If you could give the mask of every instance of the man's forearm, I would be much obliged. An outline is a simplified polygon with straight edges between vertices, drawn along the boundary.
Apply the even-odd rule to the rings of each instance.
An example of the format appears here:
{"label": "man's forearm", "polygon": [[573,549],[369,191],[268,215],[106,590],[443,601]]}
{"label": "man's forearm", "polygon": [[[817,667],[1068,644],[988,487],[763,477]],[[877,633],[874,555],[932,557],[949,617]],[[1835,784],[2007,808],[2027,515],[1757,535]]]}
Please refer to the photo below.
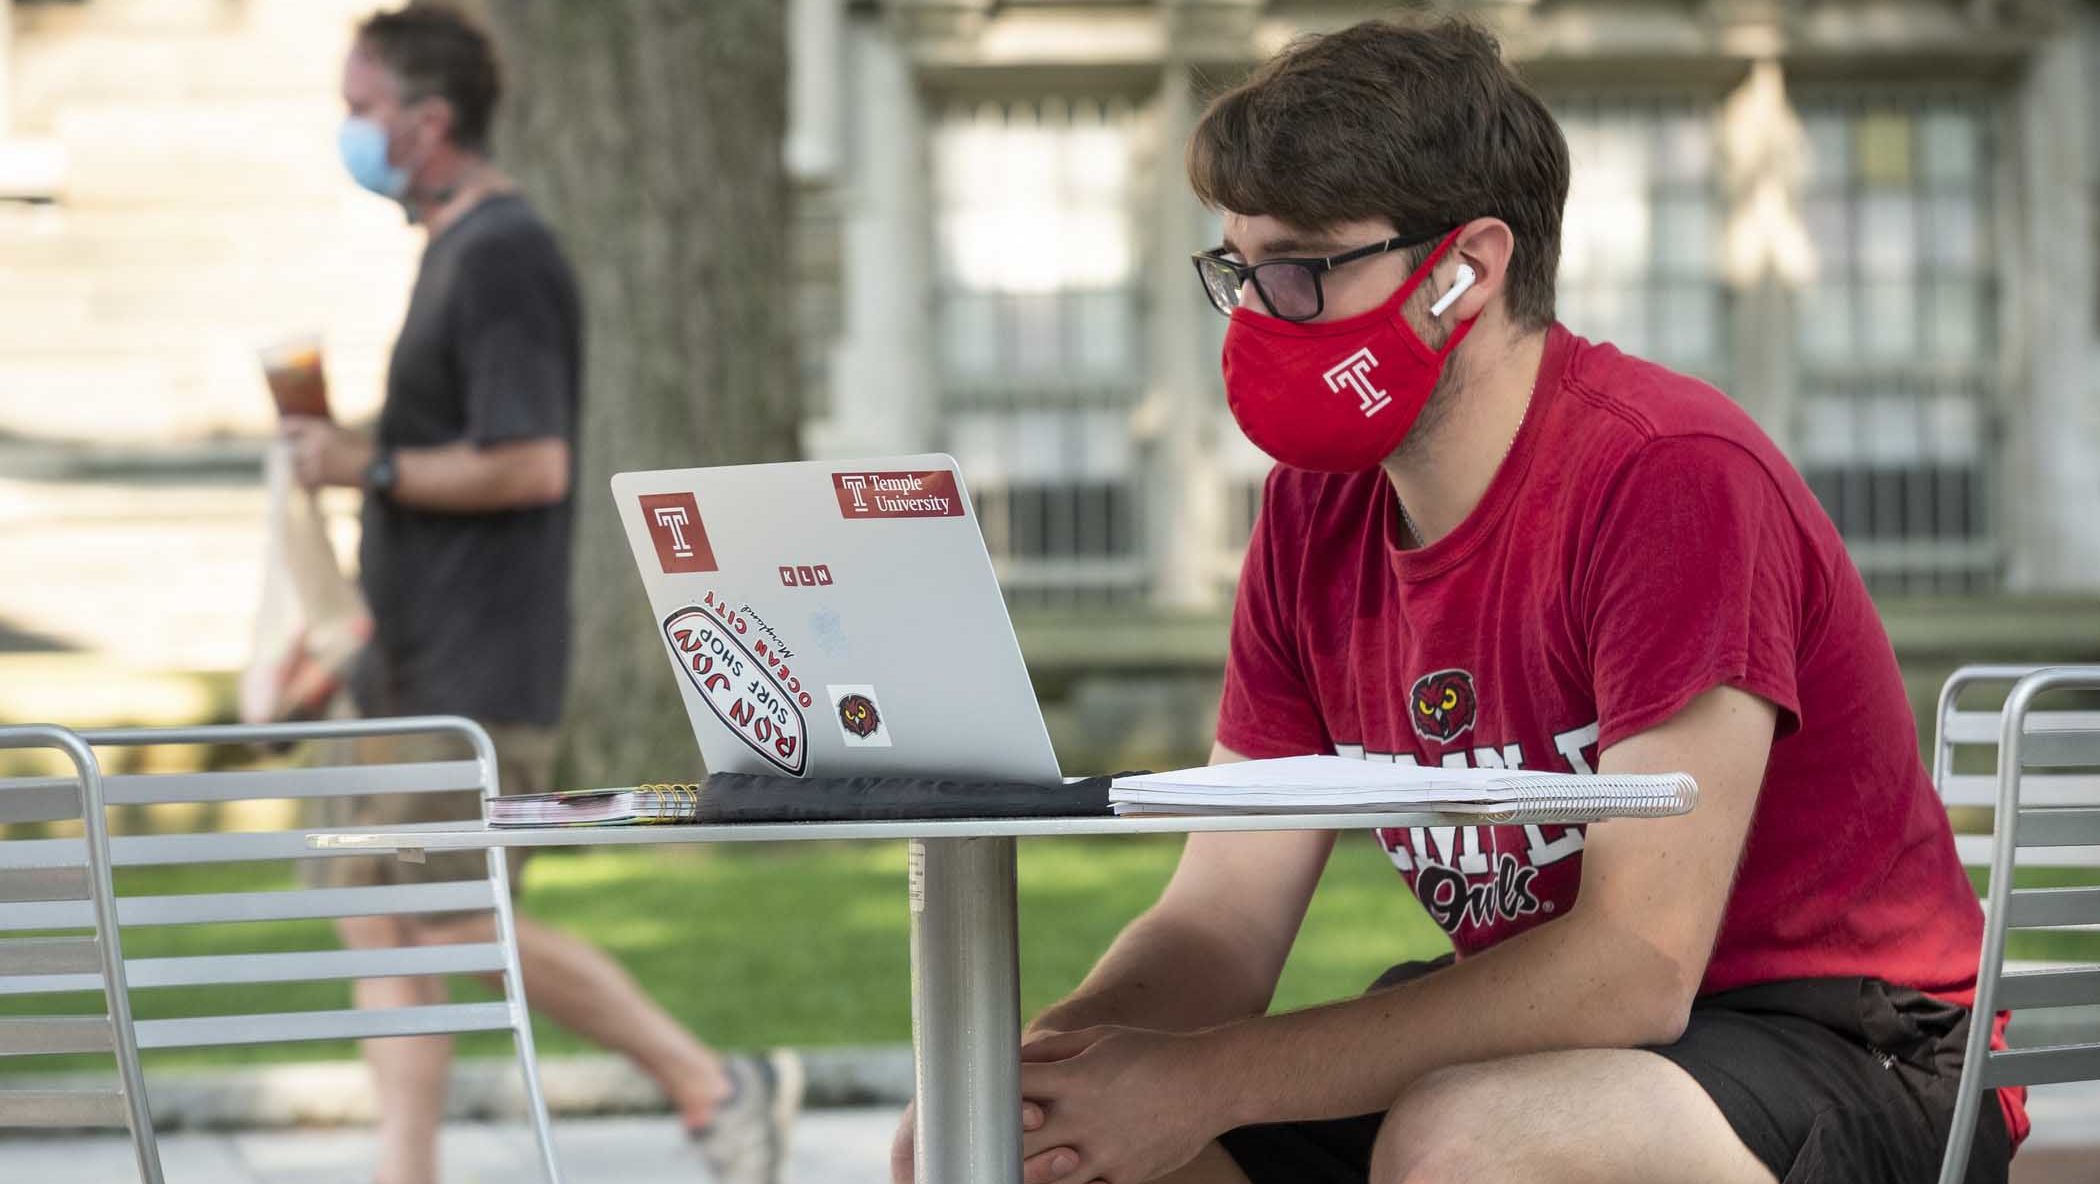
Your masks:
{"label": "man's forearm", "polygon": [[1031,1035],[1110,1024],[1170,1031],[1192,1031],[1263,1013],[1269,1004],[1274,981],[1250,969],[1230,938],[1154,909],[1128,925],[1077,990],[1042,1013],[1028,1028]]}
{"label": "man's forearm", "polygon": [[567,452],[564,444],[557,461],[548,443],[537,441],[481,447],[463,443],[424,448],[404,448],[396,452],[397,482],[389,497],[400,504],[419,509],[452,513],[483,513],[550,505],[567,495]]}
{"label": "man's forearm", "polygon": [[1203,1036],[1207,1054],[1234,1071],[1220,1076],[1236,1092],[1224,1102],[1233,1125],[1337,1118],[1388,1110],[1414,1081],[1439,1068],[1531,1053],[1582,1048],[1628,1048],[1674,1040],[1685,1019],[1697,976],[1630,929],[1602,924],[1584,925],[1577,914],[1520,935],[1457,965],[1386,991],[1309,1010],[1229,1024]]}

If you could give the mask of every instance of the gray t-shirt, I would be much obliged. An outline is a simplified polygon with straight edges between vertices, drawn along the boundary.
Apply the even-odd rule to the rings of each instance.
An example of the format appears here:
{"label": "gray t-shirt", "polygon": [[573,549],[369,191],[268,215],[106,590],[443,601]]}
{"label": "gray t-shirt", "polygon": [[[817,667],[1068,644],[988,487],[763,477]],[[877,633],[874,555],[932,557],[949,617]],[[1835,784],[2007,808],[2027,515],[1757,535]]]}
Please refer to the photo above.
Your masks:
{"label": "gray t-shirt", "polygon": [[[568,662],[574,469],[571,497],[554,506],[480,514],[447,514],[404,507],[383,496],[367,496],[363,507],[362,584],[373,614],[375,634],[352,680],[357,705],[364,714],[458,713],[489,723],[555,724],[560,714]],[[581,311],[575,278],[548,229],[520,196],[499,195],[484,199],[427,245],[391,363],[376,438],[386,448],[420,448],[468,441],[477,445],[551,437],[577,442],[581,366]]]}

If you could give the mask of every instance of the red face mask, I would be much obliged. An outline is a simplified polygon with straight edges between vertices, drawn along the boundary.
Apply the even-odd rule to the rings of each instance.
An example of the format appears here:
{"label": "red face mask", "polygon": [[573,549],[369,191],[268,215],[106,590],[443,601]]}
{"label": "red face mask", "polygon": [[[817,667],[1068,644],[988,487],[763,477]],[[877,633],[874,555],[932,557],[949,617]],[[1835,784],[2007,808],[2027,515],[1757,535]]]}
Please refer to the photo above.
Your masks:
{"label": "red face mask", "polygon": [[1449,357],[1472,328],[1473,318],[1457,324],[1440,352],[1425,345],[1400,312],[1458,235],[1455,228],[1382,306],[1364,314],[1329,322],[1292,323],[1242,306],[1233,312],[1224,342],[1223,371],[1229,407],[1240,428],[1255,445],[1279,462],[1297,468],[1328,472],[1355,472],[1377,466],[1399,446],[1425,406]]}

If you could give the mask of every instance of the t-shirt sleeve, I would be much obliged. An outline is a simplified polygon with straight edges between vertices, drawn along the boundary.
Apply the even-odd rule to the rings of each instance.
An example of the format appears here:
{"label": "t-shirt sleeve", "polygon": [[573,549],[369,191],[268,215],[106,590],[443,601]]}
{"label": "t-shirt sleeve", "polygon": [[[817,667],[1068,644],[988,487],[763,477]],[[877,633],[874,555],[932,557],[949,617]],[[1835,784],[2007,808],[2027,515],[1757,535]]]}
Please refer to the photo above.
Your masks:
{"label": "t-shirt sleeve", "polygon": [[490,241],[463,261],[454,345],[465,397],[466,440],[478,445],[539,438],[573,438],[577,336],[562,263],[549,244]]}
{"label": "t-shirt sleeve", "polygon": [[1322,722],[1294,624],[1294,589],[1289,588],[1298,566],[1279,555],[1291,546],[1277,531],[1278,475],[1272,471],[1242,567],[1234,611],[1216,738],[1225,748],[1254,759],[1330,752],[1331,745]]}
{"label": "t-shirt sleeve", "polygon": [[1810,577],[1807,543],[1773,476],[1755,456],[1733,442],[1713,437],[1670,437],[1649,442],[1629,461],[1600,508],[1577,592],[1599,717],[1600,749],[1668,720],[1697,696],[1717,686],[1734,686],[1772,702],[1780,711],[1778,735],[1791,734],[1800,724],[1797,662],[1807,624],[1805,588]]}

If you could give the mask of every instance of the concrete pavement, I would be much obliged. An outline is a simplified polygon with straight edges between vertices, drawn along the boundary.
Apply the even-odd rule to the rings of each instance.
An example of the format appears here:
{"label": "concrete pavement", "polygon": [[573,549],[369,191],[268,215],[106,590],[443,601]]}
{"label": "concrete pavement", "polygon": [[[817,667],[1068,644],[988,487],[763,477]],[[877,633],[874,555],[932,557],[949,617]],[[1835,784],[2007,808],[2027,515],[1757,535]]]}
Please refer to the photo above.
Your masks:
{"label": "concrete pavement", "polygon": [[[171,1134],[159,1140],[167,1184],[369,1184],[374,1141],[369,1127]],[[707,1184],[710,1176],[669,1117],[621,1117],[586,1119],[564,1118],[555,1121],[555,1147],[567,1184]],[[883,1184],[887,1179],[888,1146],[899,1112],[894,1106],[809,1112],[797,1126],[789,1184]],[[0,1180],[39,1184],[107,1184],[136,1179],[129,1143],[121,1137],[0,1138]],[[514,1123],[452,1123],[445,1128],[441,1150],[446,1184],[517,1184],[538,1179],[536,1149],[529,1125]]]}
{"label": "concrete pavement", "polygon": [[[373,1143],[369,1127],[358,1126],[237,1132],[177,1132],[161,1138],[167,1184],[368,1184]],[[708,1173],[667,1116],[578,1117],[560,1115],[555,1122],[556,1148],[567,1184],[707,1184]],[[885,1184],[888,1146],[899,1111],[895,1105],[809,1111],[797,1127],[788,1184]],[[2012,1184],[2100,1184],[2100,1156],[2092,1133],[2100,1128],[2100,1082],[2038,1088],[2031,1106],[2036,1132],[2014,1166]],[[126,1139],[97,1135],[48,1138],[0,1137],[0,1180],[39,1184],[111,1184],[136,1178]],[[446,1126],[441,1150],[446,1184],[516,1184],[535,1179],[536,1154],[529,1127],[519,1123],[454,1122]]]}

